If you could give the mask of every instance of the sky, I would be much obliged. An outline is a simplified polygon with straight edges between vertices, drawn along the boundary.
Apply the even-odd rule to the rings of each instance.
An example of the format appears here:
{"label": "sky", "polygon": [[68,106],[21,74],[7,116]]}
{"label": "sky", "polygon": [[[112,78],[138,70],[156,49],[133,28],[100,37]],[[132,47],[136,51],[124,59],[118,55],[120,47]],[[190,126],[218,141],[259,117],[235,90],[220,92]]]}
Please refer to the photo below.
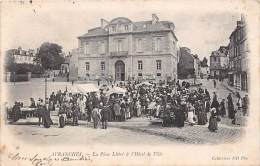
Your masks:
{"label": "sky", "polygon": [[1,32],[2,50],[21,47],[25,49],[34,49],[39,47],[44,42],[54,42],[62,46],[65,53],[72,49],[77,48],[78,44],[77,36],[87,33],[87,30],[95,27],[100,26],[100,19],[103,18],[109,21],[117,17],[126,17],[134,22],[137,21],[152,20],[152,13],[155,13],[161,21],[172,21],[175,25],[175,33],[178,39],[178,45],[181,47],[190,47],[192,54],[198,54],[199,58],[209,57],[212,51],[216,50],[222,45],[228,45],[230,33],[236,28],[236,23],[240,18],[240,10],[239,5],[231,1],[227,3],[223,3],[214,2],[205,4],[206,1],[189,1],[189,3],[181,3],[181,1],[101,1],[77,1],[66,0],[62,1],[33,1],[33,3],[9,3],[4,4],[2,10],[3,16],[1,22],[2,29]]}

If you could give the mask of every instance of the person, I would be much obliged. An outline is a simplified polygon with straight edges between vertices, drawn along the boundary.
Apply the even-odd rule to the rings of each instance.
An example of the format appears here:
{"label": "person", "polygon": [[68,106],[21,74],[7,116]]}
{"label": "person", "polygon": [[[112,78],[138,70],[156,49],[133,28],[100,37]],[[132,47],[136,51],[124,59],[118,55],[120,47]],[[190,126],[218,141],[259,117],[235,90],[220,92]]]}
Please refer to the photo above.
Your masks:
{"label": "person", "polygon": [[202,105],[203,104],[199,102],[198,107],[198,125],[205,125],[206,124],[208,120],[207,119],[207,115],[205,110]]}
{"label": "person", "polygon": [[44,110],[44,107],[43,100],[39,98],[37,105],[37,109],[38,123],[39,127],[43,122]]}
{"label": "person", "polygon": [[231,94],[230,92],[227,98],[228,102],[227,100],[228,104],[228,117],[232,120],[232,124],[235,124],[236,120],[235,117],[235,113],[233,101]]}
{"label": "person", "polygon": [[210,100],[211,99],[207,98],[205,100],[205,110],[207,114],[210,110]]}
{"label": "person", "polygon": [[188,121],[189,125],[193,126],[195,124],[194,119],[194,113],[195,109],[190,102],[191,101],[187,101],[187,105],[188,117]]}
{"label": "person", "polygon": [[59,126],[60,128],[64,128],[64,127],[66,123],[66,113],[63,107],[62,107],[58,110],[59,122]]}
{"label": "person", "polygon": [[89,99],[88,98],[86,106],[87,108],[87,118],[88,122],[91,122],[92,113],[93,107],[92,101]]}
{"label": "person", "polygon": [[19,103],[16,101],[15,102],[15,103],[12,109],[11,116],[12,114],[11,118],[12,117],[13,122],[15,122],[19,120],[21,113],[21,111]]}
{"label": "person", "polygon": [[217,118],[217,113],[216,108],[212,107],[210,113],[211,111],[211,116],[210,116],[208,129],[212,132],[216,132],[217,129],[218,131]]}
{"label": "person", "polygon": [[237,100],[236,107],[237,105],[236,110],[236,124],[240,125],[241,121],[242,121],[241,116],[242,118],[242,99],[238,91],[236,94]]}
{"label": "person", "polygon": [[214,84],[214,88],[216,88],[216,80],[214,78],[213,82]]}
{"label": "person", "polygon": [[113,109],[115,113],[115,120],[117,121],[121,121],[121,107],[120,109],[119,101],[117,100],[114,105],[113,108]]}
{"label": "person", "polygon": [[225,99],[222,99],[221,103],[220,104],[220,116],[223,117],[226,115],[225,101]]}
{"label": "person", "polygon": [[36,108],[35,100],[32,98],[30,98],[31,103],[29,107],[32,108]]}
{"label": "person", "polygon": [[206,97],[210,100],[210,95],[207,89],[205,89],[205,93]]}
{"label": "person", "polygon": [[101,115],[102,129],[107,129],[107,125],[109,116],[109,106],[107,102],[102,109],[100,113]]}
{"label": "person", "polygon": [[101,119],[98,107],[95,105],[94,105],[92,113],[92,116],[94,124],[94,128],[97,129],[99,124],[100,119]]}
{"label": "person", "polygon": [[124,100],[122,100],[120,105],[121,109],[120,108],[121,115],[120,119],[122,120],[120,121],[125,121],[126,119],[126,105]]}
{"label": "person", "polygon": [[213,100],[211,104],[211,108],[215,108],[216,110],[216,114],[219,115],[219,102],[217,100],[216,94],[214,91],[213,97],[214,95]]}
{"label": "person", "polygon": [[78,109],[80,109],[78,105],[79,104],[77,104],[74,102],[73,101],[72,108],[72,114],[73,122],[73,126],[78,126],[78,119],[80,110]]}
{"label": "person", "polygon": [[248,115],[248,107],[249,101],[247,93],[244,98],[243,96],[242,104],[243,116]]}
{"label": "person", "polygon": [[175,109],[176,110],[175,117],[175,123],[176,127],[184,127],[185,116],[184,111],[183,109],[182,111],[180,104],[177,102]]}

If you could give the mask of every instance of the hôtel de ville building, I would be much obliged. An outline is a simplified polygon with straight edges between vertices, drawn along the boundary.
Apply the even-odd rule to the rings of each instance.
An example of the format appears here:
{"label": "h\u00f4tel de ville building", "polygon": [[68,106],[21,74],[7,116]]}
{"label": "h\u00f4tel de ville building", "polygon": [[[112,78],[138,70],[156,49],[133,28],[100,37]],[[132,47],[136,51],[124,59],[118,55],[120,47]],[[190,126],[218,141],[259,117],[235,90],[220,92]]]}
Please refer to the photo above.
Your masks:
{"label": "h\u00f4tel de ville building", "polygon": [[78,47],[72,51],[72,55],[70,67],[70,71],[75,78],[82,80],[90,80],[95,79],[110,78],[113,80],[120,81],[142,79],[153,79],[158,80],[177,79],[177,60],[178,62],[177,52],[178,48],[177,43],[177,38],[174,32],[175,25],[169,21],[160,21],[158,17],[153,13],[151,19],[147,21],[140,21],[136,22],[124,17],[118,17],[108,21],[104,19],[101,19],[100,27],[89,29],[87,33],[78,37]]}

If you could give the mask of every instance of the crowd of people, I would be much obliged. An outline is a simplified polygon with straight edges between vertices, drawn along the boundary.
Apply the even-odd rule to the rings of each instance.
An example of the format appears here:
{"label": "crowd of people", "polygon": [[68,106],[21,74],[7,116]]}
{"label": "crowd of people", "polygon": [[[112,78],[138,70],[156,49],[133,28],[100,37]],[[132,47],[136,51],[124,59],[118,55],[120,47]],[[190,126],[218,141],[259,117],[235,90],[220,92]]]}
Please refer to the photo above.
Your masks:
{"label": "crowd of people", "polygon": [[[156,118],[162,119],[162,126],[165,127],[169,126],[184,127],[185,122],[192,126],[195,125],[204,125],[208,124],[208,129],[213,132],[218,130],[218,123],[222,117],[227,117],[231,119],[232,124],[238,124],[236,117],[237,113],[241,111],[244,116],[248,114],[248,96],[241,98],[238,92],[236,95],[237,102],[233,100],[231,93],[227,96],[227,103],[225,98],[219,99],[216,92],[213,93],[211,98],[210,94],[207,89],[203,89],[199,86],[195,87],[191,87],[190,83],[184,81],[181,83],[178,81],[174,83],[164,83],[158,84],[151,82],[141,82],[135,81],[114,85],[126,89],[125,94],[119,94],[115,93],[111,94],[106,94],[106,89],[102,89],[98,92],[92,92],[84,94],[78,93],[72,93],[66,90],[63,93],[60,89],[57,93],[52,92],[45,104],[41,98],[36,102],[31,97],[31,107],[37,108],[37,115],[39,118],[39,125],[43,124],[46,128],[53,124],[50,114],[51,111],[57,111],[59,116],[59,126],[64,127],[67,123],[75,126],[79,125],[78,120],[84,120],[88,122],[93,122],[94,128],[100,128],[107,129],[108,125],[108,122],[115,121],[123,122],[130,118],[143,116],[151,119]],[[19,107],[16,103],[13,109],[17,110]]]}

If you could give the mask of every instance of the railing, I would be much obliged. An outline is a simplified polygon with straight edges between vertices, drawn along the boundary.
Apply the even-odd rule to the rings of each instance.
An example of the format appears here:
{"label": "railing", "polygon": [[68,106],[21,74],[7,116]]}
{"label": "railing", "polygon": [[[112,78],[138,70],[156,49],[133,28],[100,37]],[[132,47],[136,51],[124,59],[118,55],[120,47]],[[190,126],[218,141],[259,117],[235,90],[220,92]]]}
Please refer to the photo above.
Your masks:
{"label": "railing", "polygon": [[113,57],[126,57],[128,55],[128,51],[119,51],[117,52],[110,52],[110,56]]}

